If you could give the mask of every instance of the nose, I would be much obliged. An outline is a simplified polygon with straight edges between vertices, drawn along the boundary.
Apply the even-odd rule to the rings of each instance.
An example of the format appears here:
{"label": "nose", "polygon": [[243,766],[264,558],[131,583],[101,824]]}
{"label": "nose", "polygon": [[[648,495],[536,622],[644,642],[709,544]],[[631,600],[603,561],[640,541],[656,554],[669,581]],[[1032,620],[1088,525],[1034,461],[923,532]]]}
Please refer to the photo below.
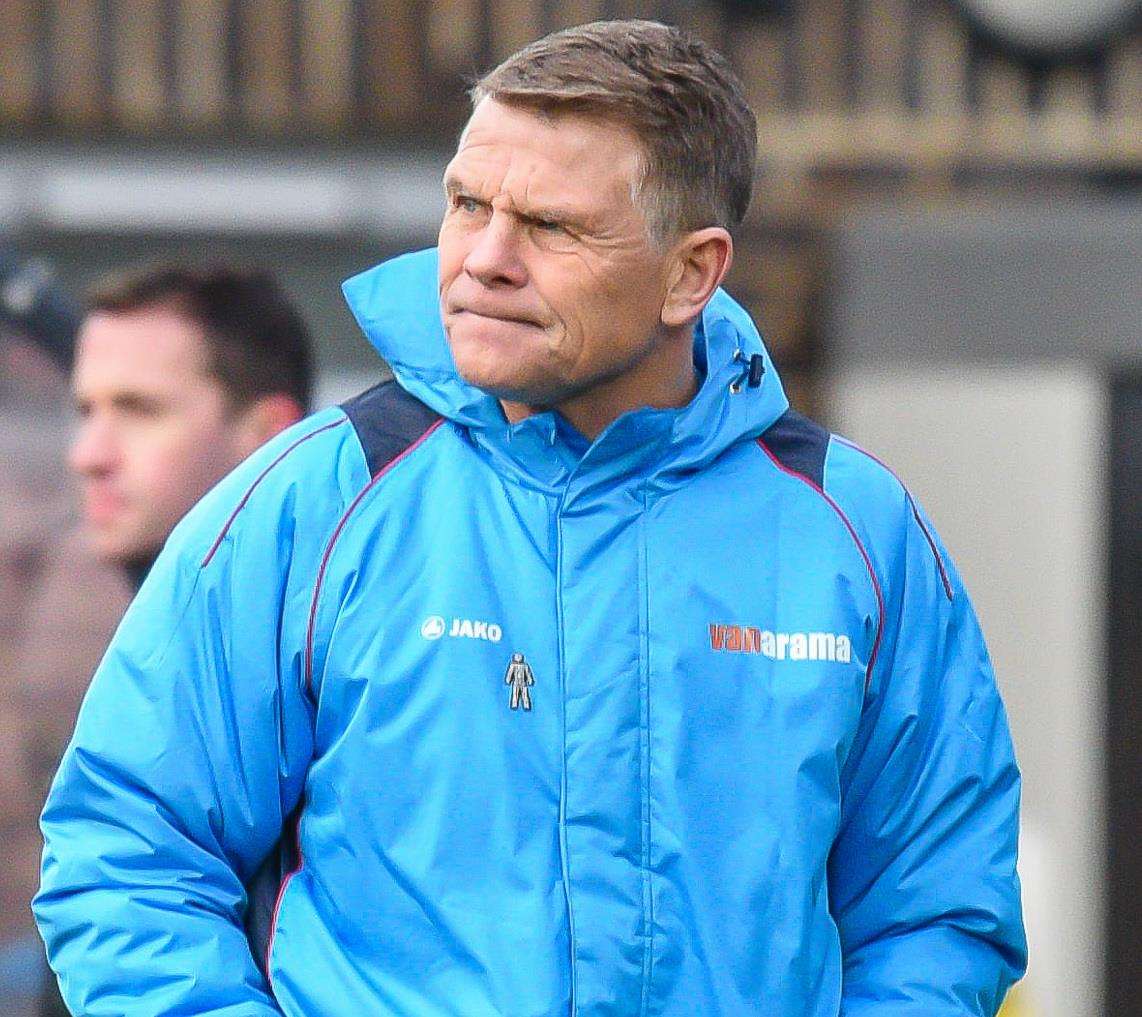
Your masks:
{"label": "nose", "polygon": [[105,476],[111,472],[118,457],[118,447],[113,428],[97,415],[91,414],[82,421],[69,449],[68,459],[71,469],[80,476],[89,478]]}
{"label": "nose", "polygon": [[521,247],[521,237],[518,227],[511,214],[494,209],[481,228],[473,233],[464,263],[465,273],[489,288],[518,287],[525,285],[528,275]]}

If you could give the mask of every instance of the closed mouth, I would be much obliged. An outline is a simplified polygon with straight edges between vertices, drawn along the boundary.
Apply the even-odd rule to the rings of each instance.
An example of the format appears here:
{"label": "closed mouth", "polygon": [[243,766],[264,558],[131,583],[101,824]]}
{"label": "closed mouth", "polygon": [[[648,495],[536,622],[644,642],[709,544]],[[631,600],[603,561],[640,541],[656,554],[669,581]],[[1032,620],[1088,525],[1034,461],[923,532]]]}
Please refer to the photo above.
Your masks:
{"label": "closed mouth", "polygon": [[458,308],[452,313],[459,314],[469,314],[487,319],[501,322],[518,324],[535,327],[542,327],[535,320],[519,316],[477,310],[469,308]]}

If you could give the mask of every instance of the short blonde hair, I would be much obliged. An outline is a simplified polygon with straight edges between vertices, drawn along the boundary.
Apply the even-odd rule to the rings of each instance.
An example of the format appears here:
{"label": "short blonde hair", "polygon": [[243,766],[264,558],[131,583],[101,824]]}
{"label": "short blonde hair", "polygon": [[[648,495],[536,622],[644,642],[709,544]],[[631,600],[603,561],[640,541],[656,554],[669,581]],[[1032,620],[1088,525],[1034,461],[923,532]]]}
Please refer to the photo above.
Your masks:
{"label": "short blonde hair", "polygon": [[724,57],[690,34],[651,20],[597,21],[550,34],[521,49],[479,80],[470,92],[473,106],[486,99],[548,115],[577,114],[615,123],[633,130],[644,148],[645,162],[639,192],[653,230],[661,238],[714,224],[731,229],[743,221],[750,201],[756,160],[757,126],[739,81]]}

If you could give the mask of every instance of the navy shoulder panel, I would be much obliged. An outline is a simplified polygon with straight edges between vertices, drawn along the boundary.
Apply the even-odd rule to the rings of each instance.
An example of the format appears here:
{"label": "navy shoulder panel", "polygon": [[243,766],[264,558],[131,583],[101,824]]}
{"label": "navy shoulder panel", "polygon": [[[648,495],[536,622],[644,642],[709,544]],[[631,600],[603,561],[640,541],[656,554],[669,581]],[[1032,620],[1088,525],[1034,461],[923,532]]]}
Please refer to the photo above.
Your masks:
{"label": "navy shoulder panel", "polygon": [[785,468],[809,478],[818,488],[824,488],[824,467],[831,434],[817,423],[790,409],[785,412],[758,438]]}
{"label": "navy shoulder panel", "polygon": [[341,408],[355,428],[365,455],[370,475],[374,477],[423,434],[440,416],[404,390],[394,379],[379,384],[342,404]]}

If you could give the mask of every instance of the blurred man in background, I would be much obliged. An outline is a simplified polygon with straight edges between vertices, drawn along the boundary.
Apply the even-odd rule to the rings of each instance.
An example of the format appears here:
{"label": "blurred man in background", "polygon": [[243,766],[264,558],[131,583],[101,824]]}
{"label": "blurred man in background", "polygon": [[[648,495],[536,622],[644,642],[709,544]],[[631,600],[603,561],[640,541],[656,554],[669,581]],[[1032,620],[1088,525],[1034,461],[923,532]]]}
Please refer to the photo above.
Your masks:
{"label": "blurred man in background", "polygon": [[75,670],[66,666],[72,612],[64,609],[75,564],[88,556],[117,567],[137,588],[174,525],[210,487],[261,444],[306,414],[312,383],[312,362],[306,325],[273,280],[266,275],[226,269],[161,268],[122,279],[93,292],[78,334],[72,388],[80,419],[68,458],[81,486],[83,526],[41,586],[35,624],[27,627],[24,660],[28,695],[55,703],[54,710],[38,710],[37,735],[47,741],[34,747],[41,778],[50,778],[94,662],[85,660],[76,687],[65,693],[60,676]]}
{"label": "blurred man in background", "polygon": [[[150,270],[114,281],[92,293],[76,341],[72,388],[80,420],[67,458],[81,486],[83,524],[80,532],[62,533],[29,598],[16,653],[14,685],[18,686],[14,728],[22,739],[31,800],[38,809],[70,733],[82,694],[132,590],[140,584],[170,531],[200,496],[262,443],[303,416],[311,398],[312,362],[306,325],[275,282],[267,275],[224,268],[201,270],[174,267]],[[18,893],[19,916],[31,932],[27,904],[36,885],[40,843],[32,812],[18,807],[9,824],[22,847]],[[43,1013],[64,1012],[61,1005],[45,1001]]]}
{"label": "blurred man in background", "polygon": [[269,277],[224,270],[201,272],[171,267],[125,280],[94,293],[78,338],[73,387],[81,423],[69,460],[81,481],[85,526],[98,556],[126,568],[137,580],[144,575],[174,525],[206,490],[265,441],[302,417],[309,402],[312,369],[307,334],[300,316]]}

